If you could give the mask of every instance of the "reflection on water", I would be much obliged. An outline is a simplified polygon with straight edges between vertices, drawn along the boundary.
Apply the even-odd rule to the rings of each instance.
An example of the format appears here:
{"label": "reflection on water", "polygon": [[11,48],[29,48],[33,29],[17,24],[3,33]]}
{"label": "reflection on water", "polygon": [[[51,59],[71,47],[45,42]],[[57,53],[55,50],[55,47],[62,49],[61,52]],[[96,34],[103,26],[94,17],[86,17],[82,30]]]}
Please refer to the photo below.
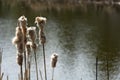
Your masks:
{"label": "reflection on water", "polygon": [[[109,14],[104,11],[102,11],[96,14],[96,10],[91,11],[91,7],[87,12],[82,12],[78,7],[78,10],[73,10],[75,11],[68,10],[60,12],[55,11],[55,10],[39,12],[34,12],[30,10],[27,11],[26,9],[22,11],[21,7],[20,10],[13,9],[9,14],[5,16],[5,15],[7,11],[2,11],[0,14],[4,12],[4,13],[5,14],[0,16],[0,47],[4,48],[3,58],[2,69],[5,74],[4,80],[5,80],[7,75],[9,75],[10,79],[14,79],[13,80],[17,79],[19,70],[18,64],[17,66],[16,61],[16,48],[12,45],[11,41],[15,34],[16,33],[14,33],[18,17],[23,14],[28,17],[28,24],[32,26],[35,25],[34,22],[34,18],[39,15],[46,16],[48,19],[47,25],[46,25],[45,29],[47,40],[47,42],[45,46],[46,51],[47,69],[48,76],[51,80],[51,71],[50,62],[50,57],[53,52],[57,52],[59,55],[59,60],[57,66],[55,70],[55,79],[58,80],[95,80],[95,61],[97,55],[99,59],[98,72],[98,74],[99,80],[106,80],[107,76],[106,65],[106,59],[110,60],[109,61],[110,80],[119,80],[120,76],[119,71],[120,71],[119,64],[120,66],[119,60],[120,52],[119,54],[120,48],[120,34],[119,30],[120,30],[119,24],[120,26],[119,20],[120,15],[117,13],[113,11]],[[43,70],[42,47],[40,46],[37,52],[38,63],[39,67],[43,73]],[[33,58],[32,67],[32,79],[35,80],[35,77],[34,60]]]}

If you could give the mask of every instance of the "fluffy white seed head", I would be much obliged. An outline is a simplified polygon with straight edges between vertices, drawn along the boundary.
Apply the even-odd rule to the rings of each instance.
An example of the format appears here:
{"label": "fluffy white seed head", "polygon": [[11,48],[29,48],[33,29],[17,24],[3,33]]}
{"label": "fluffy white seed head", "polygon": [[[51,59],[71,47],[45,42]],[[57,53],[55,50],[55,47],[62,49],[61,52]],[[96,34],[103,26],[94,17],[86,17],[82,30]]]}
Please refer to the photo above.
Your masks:
{"label": "fluffy white seed head", "polygon": [[22,17],[18,18],[19,25],[22,26],[26,26],[27,24],[27,18],[24,16],[20,16]]}
{"label": "fluffy white seed head", "polygon": [[18,21],[27,21],[27,18],[23,15],[24,16],[20,16],[18,19]]}
{"label": "fluffy white seed head", "polygon": [[27,22],[27,18],[24,16],[20,16],[22,17],[18,18],[18,26],[22,28],[22,31],[25,36],[26,34],[26,30]]}
{"label": "fluffy white seed head", "polygon": [[30,27],[28,28],[27,29],[27,33],[32,41],[34,43],[36,39],[36,27]]}
{"label": "fluffy white seed head", "polygon": [[58,58],[58,54],[54,53],[53,53],[51,57],[51,67],[54,68],[56,67],[56,65]]}
{"label": "fluffy white seed head", "polygon": [[48,20],[44,17],[36,17],[35,20],[35,22],[39,28],[41,25],[45,25],[46,24],[46,20]]}
{"label": "fluffy white seed head", "polygon": [[20,27],[16,27],[15,37],[12,39],[12,43],[15,45],[16,44],[18,44],[22,42],[23,38],[22,32]]}

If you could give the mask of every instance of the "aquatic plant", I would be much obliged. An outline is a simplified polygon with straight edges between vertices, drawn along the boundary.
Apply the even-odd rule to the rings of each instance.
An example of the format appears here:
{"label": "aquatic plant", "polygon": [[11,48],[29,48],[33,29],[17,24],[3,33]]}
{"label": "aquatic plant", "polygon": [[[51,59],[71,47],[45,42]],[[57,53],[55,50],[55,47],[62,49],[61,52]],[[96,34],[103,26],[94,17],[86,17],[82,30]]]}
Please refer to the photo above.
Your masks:
{"label": "aquatic plant", "polygon": [[54,76],[54,69],[56,66],[56,64],[58,60],[58,54],[54,53],[53,53],[51,57],[51,61],[52,73],[52,80],[53,80]]}
{"label": "aquatic plant", "polygon": [[2,60],[3,48],[0,48],[0,80],[2,80],[4,73],[2,73],[1,66],[2,68],[1,64],[2,66]]}
{"label": "aquatic plant", "polygon": [[[31,65],[31,54],[32,50],[34,52],[34,56],[36,69],[36,79],[39,80],[38,73],[38,68],[36,55],[37,49],[36,38],[37,40],[36,31],[36,27],[27,27],[27,18],[25,16],[21,16],[18,20],[18,26],[16,27],[15,36],[12,41],[12,43],[16,46],[17,52],[17,63],[20,67],[20,76],[19,80],[30,80],[31,78],[31,69],[30,71]],[[44,68],[45,80],[47,80],[46,62],[45,52],[45,48],[44,44],[46,43],[46,39],[44,31],[44,27],[46,23],[46,21],[47,19],[43,17],[36,17],[35,22],[35,24],[36,22],[39,29],[39,44],[41,44],[43,48],[43,54],[44,64]],[[53,69],[52,74],[52,80],[53,80],[54,74],[54,68],[56,67],[57,59],[58,56],[55,52],[51,57],[51,65]],[[24,77],[23,76],[23,67],[22,69],[23,63],[23,59],[24,61],[25,68]],[[43,80],[41,70],[39,70],[40,74],[41,80]]]}
{"label": "aquatic plant", "polygon": [[23,55],[19,53],[17,55],[17,63],[20,67],[21,80],[23,80],[23,72],[22,68],[23,62]]}
{"label": "aquatic plant", "polygon": [[18,25],[21,29],[23,37],[23,42],[22,40],[23,45],[24,59],[25,72],[25,76],[24,76],[26,80],[27,69],[26,66],[26,57],[25,46],[27,42],[27,18],[25,16],[21,16],[18,18],[18,22],[19,24]]}
{"label": "aquatic plant", "polygon": [[48,20],[44,17],[36,17],[35,20],[35,24],[36,22],[38,29],[39,27],[39,43],[42,44],[43,48],[43,52],[44,66],[44,70],[45,76],[45,80],[47,80],[47,76],[46,67],[46,62],[45,58],[46,60],[45,55],[45,49],[44,45],[46,41],[46,38],[44,34],[44,25],[46,24],[46,20]]}
{"label": "aquatic plant", "polygon": [[28,79],[26,80],[30,80],[30,74],[31,62],[31,48],[32,42],[28,41],[27,40],[26,46],[26,50],[27,62],[27,73],[28,71],[26,78]]}
{"label": "aquatic plant", "polygon": [[36,51],[37,46],[35,42],[36,38],[36,27],[30,27],[27,29],[29,37],[32,43],[31,46],[34,52],[35,63],[36,67],[36,76],[37,80],[38,80],[38,71],[37,64]]}
{"label": "aquatic plant", "polygon": [[17,62],[20,67],[21,80],[23,80],[23,72],[22,68],[23,58],[23,54],[22,54],[24,50],[23,49],[23,42],[22,44],[23,40],[23,37],[22,32],[20,27],[16,27],[15,37],[13,38],[12,43],[16,46],[17,50]]}

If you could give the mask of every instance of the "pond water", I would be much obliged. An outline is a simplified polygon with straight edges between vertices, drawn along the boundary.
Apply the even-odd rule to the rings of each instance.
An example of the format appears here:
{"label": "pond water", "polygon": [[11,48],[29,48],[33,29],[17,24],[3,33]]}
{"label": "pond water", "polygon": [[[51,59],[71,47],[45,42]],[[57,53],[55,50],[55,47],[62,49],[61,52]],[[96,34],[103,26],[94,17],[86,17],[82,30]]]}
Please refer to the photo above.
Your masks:
{"label": "pond water", "polygon": [[[7,74],[9,76],[9,80],[16,80],[18,79],[19,67],[16,62],[16,50],[15,46],[11,43],[12,38],[15,36],[15,28],[17,23],[17,19],[22,15],[25,15],[28,19],[28,26],[35,26],[34,21],[35,17],[38,16],[45,16],[47,19],[47,23],[45,27],[45,33],[47,40],[45,47],[47,67],[47,72],[48,80],[52,79],[51,78],[52,69],[50,65],[50,57],[53,52],[55,52],[59,54],[58,61],[56,69],[55,67],[54,80],[96,80],[96,56],[98,56],[98,80],[107,80],[107,69],[106,60],[108,60],[109,72],[109,76],[110,80],[120,80],[120,61],[119,63],[120,57],[120,21],[120,13],[115,11],[116,10],[110,10],[106,11],[104,10],[98,11],[93,8],[89,8],[86,10],[81,10],[81,8],[78,8],[74,10],[73,9],[69,10],[63,10],[59,11],[52,9],[54,10],[39,11],[35,11],[25,7],[19,7],[21,6],[17,7],[11,8],[2,7],[0,10],[0,47],[4,50],[3,54],[2,65],[2,72],[4,72],[4,75],[3,80],[7,80],[6,79]],[[38,66],[42,73],[43,75],[43,62],[42,51],[42,47],[41,45],[37,51]],[[32,58],[32,66],[31,64],[32,70],[31,69],[32,74],[32,80],[36,80],[35,73],[34,58]]]}

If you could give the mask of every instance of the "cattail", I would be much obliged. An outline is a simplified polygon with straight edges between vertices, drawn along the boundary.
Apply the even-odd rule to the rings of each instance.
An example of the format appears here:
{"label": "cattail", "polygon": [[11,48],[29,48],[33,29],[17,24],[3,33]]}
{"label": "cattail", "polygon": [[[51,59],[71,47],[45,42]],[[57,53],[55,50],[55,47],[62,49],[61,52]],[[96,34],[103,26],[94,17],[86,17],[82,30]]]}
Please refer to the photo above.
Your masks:
{"label": "cattail", "polygon": [[22,68],[23,60],[23,55],[19,53],[17,55],[17,63],[20,67],[21,79],[22,80],[23,80],[23,72]]}
{"label": "cattail", "polygon": [[27,18],[24,16],[20,16],[22,17],[18,18],[18,22],[19,24],[18,25],[22,27],[25,27],[27,24]]}
{"label": "cattail", "polygon": [[27,25],[27,18],[24,16],[20,16],[22,17],[18,18],[19,25],[24,31]]}
{"label": "cattail", "polygon": [[21,16],[18,20],[18,23],[20,24],[18,24],[21,29],[23,37],[23,42],[22,40],[23,46],[24,56],[24,60],[25,72],[25,76],[24,74],[25,78],[25,80],[27,75],[26,74],[27,71],[26,66],[26,55],[25,46],[27,42],[27,36],[26,38],[27,34],[27,18],[25,16]]}
{"label": "cattail", "polygon": [[23,43],[18,43],[17,45],[16,43],[17,52],[22,54],[24,52]]}
{"label": "cattail", "polygon": [[2,62],[2,56],[3,50],[4,49],[0,48],[0,65]]}
{"label": "cattail", "polygon": [[20,27],[16,27],[15,37],[13,38],[12,42],[14,45],[22,42],[23,37],[22,32]]}
{"label": "cattail", "polygon": [[44,17],[36,17],[35,19],[35,23],[37,24],[38,28],[42,27],[40,28],[43,29],[43,25],[47,24],[46,23],[46,20],[48,20]]}
{"label": "cattail", "polygon": [[46,20],[48,20],[44,17],[36,17],[35,20],[35,24],[36,22],[38,29],[39,27],[39,40],[40,42],[38,43],[41,43],[43,47],[43,51],[44,65],[44,70],[45,76],[45,80],[47,80],[47,77],[46,66],[45,53],[44,42],[45,44],[46,40],[44,33],[44,30],[43,30],[45,23],[46,25]]}
{"label": "cattail", "polygon": [[27,30],[29,37],[32,42],[31,46],[32,48],[32,49],[36,51],[37,46],[35,42],[36,38],[36,27],[29,27]]}
{"label": "cattail", "polygon": [[44,32],[40,31],[40,39],[39,39],[41,44],[45,44],[46,40],[46,38]]}
{"label": "cattail", "polygon": [[32,42],[28,41],[26,44],[26,51],[27,55],[30,55]]}
{"label": "cattail", "polygon": [[58,56],[58,54],[54,53],[53,53],[51,57],[51,67],[54,68],[56,67],[57,60]]}
{"label": "cattail", "polygon": [[31,46],[34,51],[36,51],[37,47],[37,44],[36,43],[32,43],[32,45]]}
{"label": "cattail", "polygon": [[28,29],[27,27],[27,32],[32,42],[34,43],[36,39],[36,27],[29,27]]}
{"label": "cattail", "polygon": [[27,40],[26,36],[27,34],[27,18],[24,16],[22,16],[18,19],[19,23],[19,27],[21,28],[24,39],[24,44],[26,44]]}
{"label": "cattail", "polygon": [[30,72],[31,60],[30,54],[31,52],[31,48],[32,42],[30,41],[29,40],[26,44],[26,49],[27,61],[27,71],[26,76],[27,80],[30,80]]}
{"label": "cattail", "polygon": [[17,64],[21,66],[22,66],[23,60],[23,55],[21,54],[17,54]]}
{"label": "cattail", "polygon": [[23,37],[20,27],[16,27],[16,31],[15,36],[12,41],[12,43],[16,46],[18,54],[19,53],[23,53],[23,42],[22,44],[23,40]]}
{"label": "cattail", "polygon": [[35,23],[46,23],[46,20],[48,20],[44,17],[36,17],[35,19]]}
{"label": "cattail", "polygon": [[58,58],[58,54],[54,53],[53,53],[51,57],[51,67],[53,68],[52,71],[52,80],[53,80],[54,76],[54,69],[56,66],[56,65]]}
{"label": "cattail", "polygon": [[2,56],[3,50],[4,49],[0,48],[0,77],[1,75],[1,68],[2,66],[1,67],[2,61]]}
{"label": "cattail", "polygon": [[30,27],[27,29],[29,37],[32,42],[31,46],[34,52],[35,63],[36,69],[36,76],[37,80],[38,80],[38,71],[37,64],[36,51],[37,46],[35,42],[36,38],[36,27]]}

